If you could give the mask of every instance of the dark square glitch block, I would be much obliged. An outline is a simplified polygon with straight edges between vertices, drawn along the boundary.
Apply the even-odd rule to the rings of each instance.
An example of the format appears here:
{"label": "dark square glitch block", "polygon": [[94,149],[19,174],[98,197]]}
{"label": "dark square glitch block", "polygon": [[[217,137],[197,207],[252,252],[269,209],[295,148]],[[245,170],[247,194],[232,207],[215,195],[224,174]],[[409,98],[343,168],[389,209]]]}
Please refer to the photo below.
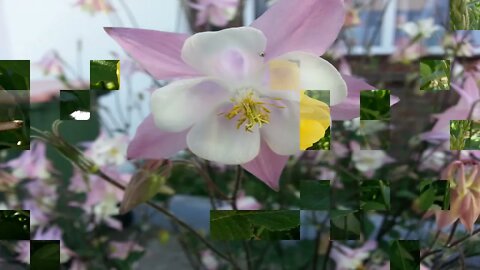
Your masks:
{"label": "dark square glitch block", "polygon": [[12,148],[13,149],[26,150],[30,149],[30,91],[18,90],[0,90],[0,150]]}
{"label": "dark square glitch block", "polygon": [[360,94],[360,120],[382,120],[386,121],[390,120],[390,90],[363,90]]}
{"label": "dark square glitch block", "polygon": [[120,60],[90,60],[90,90],[120,90]]}
{"label": "dark square glitch block", "polygon": [[0,210],[0,240],[30,240],[30,210]]}
{"label": "dark square glitch block", "polygon": [[91,91],[87,90],[60,90],[60,120],[70,120],[85,121],[90,119],[91,109]]}
{"label": "dark square glitch block", "polygon": [[420,90],[429,91],[433,91],[450,90],[451,66],[451,61],[442,59],[438,60],[434,59],[424,59],[420,61],[420,68],[419,66],[420,74]]}
{"label": "dark square glitch block", "polygon": [[30,90],[30,60],[0,60],[0,90]]}
{"label": "dark square glitch block", "polygon": [[60,269],[60,240],[30,240],[30,270],[55,270]]}

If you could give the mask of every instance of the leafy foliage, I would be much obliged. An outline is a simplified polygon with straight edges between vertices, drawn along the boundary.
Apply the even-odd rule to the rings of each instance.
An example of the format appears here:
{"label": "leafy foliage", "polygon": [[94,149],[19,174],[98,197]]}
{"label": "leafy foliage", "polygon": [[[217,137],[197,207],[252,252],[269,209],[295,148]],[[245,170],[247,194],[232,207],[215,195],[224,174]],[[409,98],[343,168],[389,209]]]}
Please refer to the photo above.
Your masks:
{"label": "leafy foliage", "polygon": [[120,86],[120,60],[92,60],[90,63],[90,89],[101,90],[118,90]]}
{"label": "leafy foliage", "polygon": [[31,258],[30,269],[34,270],[47,269],[59,269],[60,265],[60,241],[55,240],[53,241],[31,241]]}
{"label": "leafy foliage", "polygon": [[388,181],[376,180],[368,180],[362,182],[360,188],[360,205],[361,209],[366,211],[373,210],[390,210],[390,189]]}
{"label": "leafy foliage", "polygon": [[30,61],[26,60],[0,60],[0,89],[9,90],[30,90]]}
{"label": "leafy foliage", "polygon": [[331,210],[330,213],[330,233],[331,239],[338,240],[357,240],[360,238],[362,215],[358,210]]}
{"label": "leafy foliage", "polygon": [[390,120],[390,90],[366,90],[361,92],[360,97],[360,120]]}
{"label": "leafy foliage", "polygon": [[450,0],[450,30],[480,30],[480,1],[476,0]]}
{"label": "leafy foliage", "polygon": [[30,143],[30,114],[29,91],[19,90],[0,90],[0,123],[5,123],[17,120],[23,122],[19,128],[0,130],[0,149],[11,148],[29,149]]}
{"label": "leafy foliage", "polygon": [[422,60],[420,63],[420,90],[431,91],[446,90],[450,90],[450,76],[451,78],[450,69],[451,64],[449,60]]}
{"label": "leafy foliage", "polygon": [[448,181],[439,181],[423,180],[420,184],[420,188],[419,205],[421,210],[424,211],[428,210],[433,204],[438,205],[441,209],[445,210],[449,210],[450,202],[450,189]]}
{"label": "leafy foliage", "polygon": [[330,181],[304,180],[306,181],[301,181],[300,188],[301,205],[302,209],[317,210],[330,210]]}
{"label": "leafy foliage", "polygon": [[390,266],[392,270],[405,270],[420,269],[420,248],[418,240],[396,240],[391,244],[390,251],[390,262],[391,260]]}
{"label": "leafy foliage", "polygon": [[293,210],[259,211],[242,211],[232,210],[224,211],[212,210],[210,213],[210,231],[212,239],[221,240],[246,240],[250,239],[261,240],[299,239],[300,214],[299,211]]}
{"label": "leafy foliage", "polygon": [[480,123],[476,121],[470,120],[450,120],[450,150],[480,150]]}

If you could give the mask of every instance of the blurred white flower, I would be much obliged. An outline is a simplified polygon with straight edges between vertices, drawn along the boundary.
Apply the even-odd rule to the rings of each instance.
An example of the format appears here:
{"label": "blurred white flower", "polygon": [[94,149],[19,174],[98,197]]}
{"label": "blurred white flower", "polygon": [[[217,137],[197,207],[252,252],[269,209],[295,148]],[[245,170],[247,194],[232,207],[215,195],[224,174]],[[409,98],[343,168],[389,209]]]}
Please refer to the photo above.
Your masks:
{"label": "blurred white flower", "polygon": [[368,176],[372,175],[374,171],[380,168],[385,164],[395,161],[390,157],[382,150],[360,150],[360,145],[356,142],[352,142],[351,147],[353,152],[352,157],[356,169]]}
{"label": "blurred white flower", "polygon": [[124,260],[127,259],[130,253],[133,252],[140,252],[144,250],[143,248],[134,242],[133,241],[121,242],[115,241],[111,241],[113,242],[110,242],[108,258]]}
{"label": "blurred white flower", "polygon": [[215,257],[210,250],[205,250],[201,252],[201,260],[204,267],[208,270],[214,270],[218,269],[219,265],[218,261]]}
{"label": "blurred white flower", "polygon": [[121,134],[117,134],[112,137],[108,136],[105,132],[101,132],[98,138],[94,141],[90,143],[84,143],[83,145],[88,147],[85,153],[86,156],[92,159],[97,165],[101,167],[110,165],[117,166],[121,165],[126,162],[126,155],[128,143],[128,136]]}
{"label": "blurred white flower", "polygon": [[424,18],[426,19],[421,19],[414,22],[412,21],[404,23],[399,26],[399,29],[406,33],[409,37],[413,39],[421,37],[427,39],[431,37],[435,32],[436,32],[443,28],[439,25],[435,24],[434,18]]}
{"label": "blurred white flower", "polygon": [[434,148],[429,148],[425,151],[424,151],[421,157],[422,162],[420,166],[420,169],[424,170],[426,169],[430,169],[436,171],[440,170],[441,169],[445,166],[447,160],[447,156],[445,152],[436,150],[436,152]]}
{"label": "blurred white flower", "polygon": [[368,241],[362,246],[358,248],[351,248],[347,246],[339,244],[334,241],[330,256],[336,263],[336,270],[364,269],[363,261],[368,258],[372,250],[376,249],[377,245],[376,241]]}

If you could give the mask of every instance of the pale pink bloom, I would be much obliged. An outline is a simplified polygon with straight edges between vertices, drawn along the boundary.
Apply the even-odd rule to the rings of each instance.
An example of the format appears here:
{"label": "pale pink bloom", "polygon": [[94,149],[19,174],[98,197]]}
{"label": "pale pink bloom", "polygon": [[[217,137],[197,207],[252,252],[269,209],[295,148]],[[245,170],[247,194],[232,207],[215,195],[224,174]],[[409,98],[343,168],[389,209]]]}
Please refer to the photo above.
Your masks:
{"label": "pale pink bloom", "polygon": [[[74,253],[64,245],[62,238],[62,232],[60,228],[56,226],[54,226],[47,228],[38,228],[32,240],[60,240],[60,262],[63,263],[67,262]],[[26,264],[30,264],[30,241],[18,241],[14,248],[14,250],[18,253],[17,260]]]}
{"label": "pale pink bloom", "polygon": [[[237,195],[236,204],[237,209],[240,210],[258,210],[262,208],[262,204],[257,201],[254,197],[250,196],[246,196],[245,192],[243,191],[239,191]],[[227,204],[227,205],[217,208],[220,210],[232,210],[232,209],[231,205]]]}
{"label": "pale pink bloom", "polygon": [[6,167],[11,169],[13,176],[19,179],[46,179],[51,177],[51,173],[55,171],[54,170],[51,164],[46,155],[46,146],[44,142],[38,141],[31,141],[31,149],[25,151],[17,158],[9,161],[0,167]]}
{"label": "pale pink bloom", "polygon": [[374,241],[368,241],[364,243],[362,247],[356,248],[351,248],[347,246],[342,245],[335,241],[334,240],[330,256],[336,263],[336,270],[345,270],[358,269],[363,266],[363,261],[367,259],[370,255],[370,251],[377,249],[377,243]]}
{"label": "pale pink bloom", "polygon": [[92,15],[98,12],[103,12],[108,13],[114,11],[113,7],[112,6],[109,2],[108,0],[78,0],[75,5],[80,7],[84,10],[91,13]]}
{"label": "pale pink bloom", "polygon": [[227,25],[229,21],[235,17],[239,4],[239,0],[197,0],[197,3],[190,3],[191,7],[197,10],[196,26],[206,25],[207,23],[218,27],[223,27]]}
{"label": "pale pink bloom", "polygon": [[412,43],[412,41],[408,38],[399,38],[396,42],[396,49],[394,53],[391,57],[391,61],[394,62],[410,63],[416,60],[427,53],[426,49],[420,42],[416,42]]}
{"label": "pale pink bloom", "polygon": [[[226,112],[216,105],[229,105],[229,98],[237,91],[231,91],[231,87],[240,87],[242,83],[255,82],[255,76],[262,76],[265,64],[274,59],[296,59],[304,73],[315,70],[315,78],[305,77],[302,85],[310,89],[332,89],[332,104],[331,113],[334,120],[351,119],[359,114],[359,91],[373,88],[361,80],[347,76],[337,76],[338,72],[320,58],[336,38],[343,24],[345,11],[341,0],[304,0],[301,5],[289,0],[280,0],[255,21],[251,26],[197,34],[191,37],[187,35],[135,29],[107,28],[107,32],[134,58],[140,62],[156,79],[190,78],[190,80],[177,81],[155,92],[152,104],[153,114],[146,118],[139,128],[128,149],[128,158],[146,158],[155,159],[168,158],[187,147],[200,157],[227,164],[239,164],[273,189],[278,190],[278,180],[290,154],[299,149],[295,139],[299,133],[295,127],[296,115],[277,108],[271,114],[271,121],[260,129],[256,126],[251,134],[236,129],[234,121],[229,121],[223,116],[217,115],[219,111]],[[271,97],[266,87],[253,87],[266,97]],[[296,102],[285,98],[280,102],[291,103],[287,108],[294,108]],[[263,85],[259,79],[254,86]],[[203,91],[195,91],[195,95],[190,94],[194,89]],[[348,97],[345,85],[349,88]]]}
{"label": "pale pink bloom", "polygon": [[[94,224],[91,224],[92,229],[95,224],[98,224],[104,222],[111,227],[120,230],[122,227],[121,222],[112,217],[119,214],[119,204],[123,197],[123,191],[102,179],[101,177],[94,175],[85,176],[80,171],[76,170],[71,180],[70,190],[87,194],[86,200],[82,205],[75,204],[75,206],[81,206],[88,214],[92,214],[94,218]],[[115,170],[104,167],[103,166],[102,171],[126,186],[132,175],[129,174],[122,174],[115,171]]]}
{"label": "pale pink bloom", "polygon": [[144,250],[141,246],[132,241],[123,242],[115,241],[111,241],[109,244],[109,250],[108,257],[114,259],[118,259],[123,260],[127,259],[130,253],[133,252],[140,252]]}
{"label": "pale pink bloom", "polygon": [[106,166],[118,166],[124,164],[126,161],[126,155],[128,143],[128,136],[123,134],[117,134],[110,136],[104,131],[102,131],[95,141],[88,143],[83,143],[84,146],[88,147],[85,152],[85,156],[91,159],[97,165],[101,167]]}
{"label": "pale pink bloom", "polygon": [[203,266],[208,270],[217,270],[219,267],[219,263],[215,256],[214,255],[210,250],[205,250],[201,252],[201,261]]}
{"label": "pale pink bloom", "polygon": [[472,44],[471,41],[471,36],[469,35],[465,36],[465,34],[462,34],[457,33],[453,34],[449,34],[445,35],[443,42],[443,46],[447,48],[448,49],[454,50],[455,56],[459,56],[468,57],[472,56],[475,48]]}
{"label": "pale pink bloom", "polygon": [[[453,83],[451,85],[454,90],[460,95],[460,98],[456,105],[453,106],[441,113],[433,116],[437,120],[431,131],[422,134],[422,139],[433,142],[437,142],[444,143],[446,150],[449,150],[450,139],[450,120],[464,120],[469,119],[476,120],[480,120],[480,104],[476,103],[480,98],[480,92],[477,83],[471,74],[467,74],[462,87],[459,86]],[[466,153],[464,154],[470,153],[477,157],[480,157],[480,151],[473,150],[475,151],[461,151]]]}
{"label": "pale pink bloom", "polygon": [[52,50],[52,51],[47,52],[43,57],[37,64],[42,70],[45,75],[51,75],[56,76],[60,75],[64,73],[63,64],[63,63],[57,52]]}
{"label": "pale pink bloom", "polygon": [[442,173],[442,179],[448,180],[450,184],[450,210],[433,210],[426,214],[426,217],[430,216],[433,212],[435,215],[438,228],[441,229],[452,224],[458,219],[466,228],[469,232],[473,231],[474,224],[480,214],[480,173],[479,175],[480,165],[478,162],[471,160],[459,160],[451,163]]}

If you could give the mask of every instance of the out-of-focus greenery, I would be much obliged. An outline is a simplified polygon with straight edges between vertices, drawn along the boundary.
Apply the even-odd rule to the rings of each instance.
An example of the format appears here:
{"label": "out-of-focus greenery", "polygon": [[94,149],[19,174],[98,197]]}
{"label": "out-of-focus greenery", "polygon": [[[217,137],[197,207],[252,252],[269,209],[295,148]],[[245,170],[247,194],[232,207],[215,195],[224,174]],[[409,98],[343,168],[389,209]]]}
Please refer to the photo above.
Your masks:
{"label": "out-of-focus greenery", "polygon": [[480,150],[480,123],[476,121],[470,120],[450,120],[450,150]]}
{"label": "out-of-focus greenery", "polygon": [[30,239],[30,222],[29,211],[6,210],[2,210],[0,213],[0,240],[26,240]]}
{"label": "out-of-focus greenery", "polygon": [[0,60],[0,89],[9,90],[30,90],[30,61],[26,60]]}

